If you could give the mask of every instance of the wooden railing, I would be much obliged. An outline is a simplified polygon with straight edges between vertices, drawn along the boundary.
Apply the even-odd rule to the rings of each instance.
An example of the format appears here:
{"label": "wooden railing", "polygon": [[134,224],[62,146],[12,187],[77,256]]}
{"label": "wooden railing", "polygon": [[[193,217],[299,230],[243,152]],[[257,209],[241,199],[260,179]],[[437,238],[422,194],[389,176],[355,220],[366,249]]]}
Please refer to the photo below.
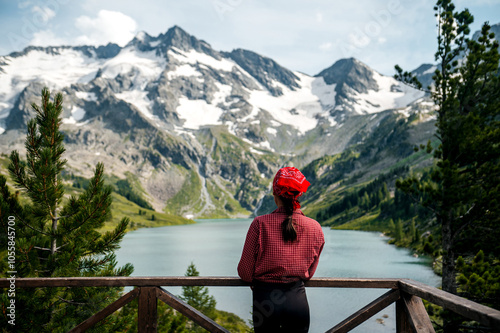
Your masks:
{"label": "wooden railing", "polygon": [[[306,282],[306,287],[339,288],[375,288],[390,289],[385,293],[326,332],[348,332],[391,304],[396,302],[396,324],[397,332],[434,332],[431,322],[425,310],[422,299],[429,301],[488,327],[495,331],[500,331],[500,311],[479,304],[418,282],[407,279],[396,279],[316,278]],[[237,278],[231,277],[97,277],[87,278],[71,277],[61,278],[18,278],[15,282],[17,288],[62,287],[117,287],[132,286],[136,287],[102,310],[78,325],[68,332],[83,332],[125,305],[134,299],[138,297],[138,332],[157,332],[157,299],[161,300],[210,332],[229,332],[229,331],[161,287],[166,286],[248,286],[248,284]],[[9,279],[0,279],[0,288],[9,288]]]}

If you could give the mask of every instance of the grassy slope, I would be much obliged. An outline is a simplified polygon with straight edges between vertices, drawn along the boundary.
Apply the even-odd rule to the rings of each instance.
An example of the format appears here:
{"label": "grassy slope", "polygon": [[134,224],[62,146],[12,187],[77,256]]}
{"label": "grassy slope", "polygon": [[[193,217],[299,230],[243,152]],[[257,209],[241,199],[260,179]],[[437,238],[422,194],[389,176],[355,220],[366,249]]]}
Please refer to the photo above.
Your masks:
{"label": "grassy slope", "polygon": [[[185,224],[196,223],[192,220],[171,214],[143,208],[113,191],[112,196],[113,202],[111,206],[111,210],[112,218],[99,230],[103,232],[113,229],[123,217],[128,217],[130,220],[128,231],[144,227],[157,227],[161,226]],[[4,155],[0,155],[0,174],[7,177],[8,182],[11,186],[11,192],[15,192],[7,168],[10,160]],[[77,196],[84,190],[73,187],[71,181],[65,181],[65,197],[73,196]],[[132,175],[127,175],[128,180],[135,185],[139,184]],[[116,177],[111,176],[106,178],[108,183],[118,180]],[[136,193],[144,193],[140,187],[133,186]],[[25,201],[29,200],[20,195],[21,201]],[[154,220],[151,218],[154,214]]]}

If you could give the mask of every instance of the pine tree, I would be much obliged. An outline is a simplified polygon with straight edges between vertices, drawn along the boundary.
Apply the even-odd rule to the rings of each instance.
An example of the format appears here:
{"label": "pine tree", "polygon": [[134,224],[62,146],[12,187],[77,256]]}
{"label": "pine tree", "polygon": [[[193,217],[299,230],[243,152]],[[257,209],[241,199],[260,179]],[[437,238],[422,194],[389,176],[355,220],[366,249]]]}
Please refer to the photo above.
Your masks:
{"label": "pine tree", "polygon": [[415,219],[414,217],[411,221],[409,230],[410,242],[412,243],[416,241],[416,230],[415,223]]}
{"label": "pine tree", "polygon": [[[103,234],[97,231],[110,216],[111,188],[103,184],[104,167],[101,163],[97,164],[94,174],[87,188],[77,197],[65,198],[63,182],[61,175],[67,162],[62,157],[65,151],[63,143],[64,136],[60,129],[63,98],[59,92],[51,102],[49,89],[43,88],[42,93],[42,105],[31,105],[36,112],[36,118],[29,121],[25,146],[27,151],[26,161],[21,160],[18,151],[13,151],[10,156],[9,172],[14,184],[22,193],[23,200],[10,192],[5,176],[0,176],[0,220],[2,233],[6,233],[9,216],[13,216],[16,222],[16,268],[18,277],[103,276],[129,276],[134,268],[129,264],[117,269],[114,251],[119,248],[119,244],[124,235],[129,220],[124,218],[114,230]],[[120,288],[66,288],[56,288],[18,289],[16,297],[17,318],[22,318],[16,326],[16,331],[31,332],[64,332],[72,328],[113,301],[118,295]],[[100,331],[111,330],[121,324],[115,317],[109,317],[94,329]],[[5,315],[5,295],[2,295],[2,307]],[[2,326],[7,321],[2,320]]]}
{"label": "pine tree", "polygon": [[[435,7],[438,24],[438,49],[435,56],[439,64],[434,76],[434,86],[432,97],[437,107],[437,135],[440,145],[433,153],[437,163],[432,173],[430,182],[423,182],[415,176],[397,184],[400,189],[416,198],[420,198],[423,204],[431,210],[441,228],[443,263],[442,288],[446,291],[457,294],[457,290],[455,261],[459,255],[472,255],[481,249],[498,258],[500,254],[498,243],[500,232],[497,226],[500,219],[499,191],[500,187],[500,102],[500,91],[498,42],[494,40],[494,34],[490,32],[490,25],[485,23],[477,40],[467,38],[473,18],[468,9],[457,13],[451,0],[439,0]],[[398,78],[410,83],[415,83],[415,78],[397,66]],[[445,325],[445,332],[452,332],[457,328],[452,325]],[[433,150],[430,144],[426,148],[427,152]]]}
{"label": "pine tree", "polygon": [[396,222],[395,226],[395,230],[394,230],[396,242],[399,243],[403,240],[403,228],[402,223],[400,219],[399,218]]}
{"label": "pine tree", "polygon": [[[207,287],[199,286],[182,286],[183,294],[183,300],[208,316],[213,316],[216,304],[214,297],[210,295]],[[186,271],[185,276],[199,276],[199,272],[198,272],[194,263],[191,263]]]}
{"label": "pine tree", "polygon": [[396,233],[396,227],[392,218],[390,218],[388,224],[388,228],[391,234],[395,237]]}
{"label": "pine tree", "polygon": [[[210,295],[207,287],[199,286],[182,286],[182,299],[188,304],[192,306],[206,315],[214,320],[216,316],[216,301],[214,297]],[[199,276],[199,272],[198,272],[194,263],[191,263],[186,271],[185,276]],[[205,332],[205,330],[200,327],[196,325],[190,330],[193,332]]]}

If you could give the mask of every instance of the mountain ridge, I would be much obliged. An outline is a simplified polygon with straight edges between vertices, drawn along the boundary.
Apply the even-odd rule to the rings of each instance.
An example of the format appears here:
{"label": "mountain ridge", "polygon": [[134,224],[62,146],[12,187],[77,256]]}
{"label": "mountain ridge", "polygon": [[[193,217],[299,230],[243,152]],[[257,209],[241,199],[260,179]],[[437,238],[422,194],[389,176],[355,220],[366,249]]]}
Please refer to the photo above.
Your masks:
{"label": "mountain ridge", "polygon": [[334,155],[368,140],[388,113],[405,118],[423,108],[419,106],[426,101],[423,94],[377,72],[355,59],[339,60],[316,76],[311,76],[284,68],[275,61],[248,50],[237,49],[230,52],[216,51],[207,43],[175,26],[155,37],[144,32],[138,33],[124,48],[109,44],[103,47],[69,47],[27,48],[22,52],[0,58],[0,132],[0,146],[4,150],[16,149],[23,151],[22,138],[26,121],[34,115],[29,104],[37,102],[42,85],[64,94],[63,129],[68,147],[67,158],[75,173],[85,175],[87,163],[104,161],[110,174],[122,179],[130,172],[137,176],[147,199],[157,209],[188,216],[230,216],[253,212],[261,203],[275,169],[284,164],[302,166],[325,155]]}

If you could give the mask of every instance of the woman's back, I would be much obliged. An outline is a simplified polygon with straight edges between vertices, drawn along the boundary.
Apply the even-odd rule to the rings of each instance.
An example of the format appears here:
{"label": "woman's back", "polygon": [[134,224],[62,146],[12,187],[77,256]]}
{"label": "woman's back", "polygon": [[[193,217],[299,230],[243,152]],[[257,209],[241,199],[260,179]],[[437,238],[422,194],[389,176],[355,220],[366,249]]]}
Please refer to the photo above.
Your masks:
{"label": "woman's back", "polygon": [[[282,222],[287,216],[284,208],[280,207],[270,214],[257,217],[252,223],[248,234],[252,233],[249,241],[255,246],[249,246],[253,251],[257,250],[254,268],[250,262],[242,261],[238,267],[243,279],[250,280],[250,272],[253,268],[252,279],[268,282],[287,282],[310,279],[316,270],[318,258],[324,243],[323,233],[319,223],[303,214],[300,209],[295,210],[293,214],[294,225],[298,238],[292,242],[285,242],[282,236]],[[244,253],[241,258],[246,257]]]}
{"label": "woman's back", "polygon": [[298,198],[305,192],[310,184],[299,170],[293,167],[279,169],[273,181],[273,195],[278,208],[269,214],[256,217],[249,228],[238,269],[238,273],[243,280],[252,283],[253,315],[254,328],[256,333],[279,332],[296,333],[308,333],[310,316],[304,282],[312,277],[316,269],[324,243],[324,235],[318,222],[305,216],[300,209]]}

